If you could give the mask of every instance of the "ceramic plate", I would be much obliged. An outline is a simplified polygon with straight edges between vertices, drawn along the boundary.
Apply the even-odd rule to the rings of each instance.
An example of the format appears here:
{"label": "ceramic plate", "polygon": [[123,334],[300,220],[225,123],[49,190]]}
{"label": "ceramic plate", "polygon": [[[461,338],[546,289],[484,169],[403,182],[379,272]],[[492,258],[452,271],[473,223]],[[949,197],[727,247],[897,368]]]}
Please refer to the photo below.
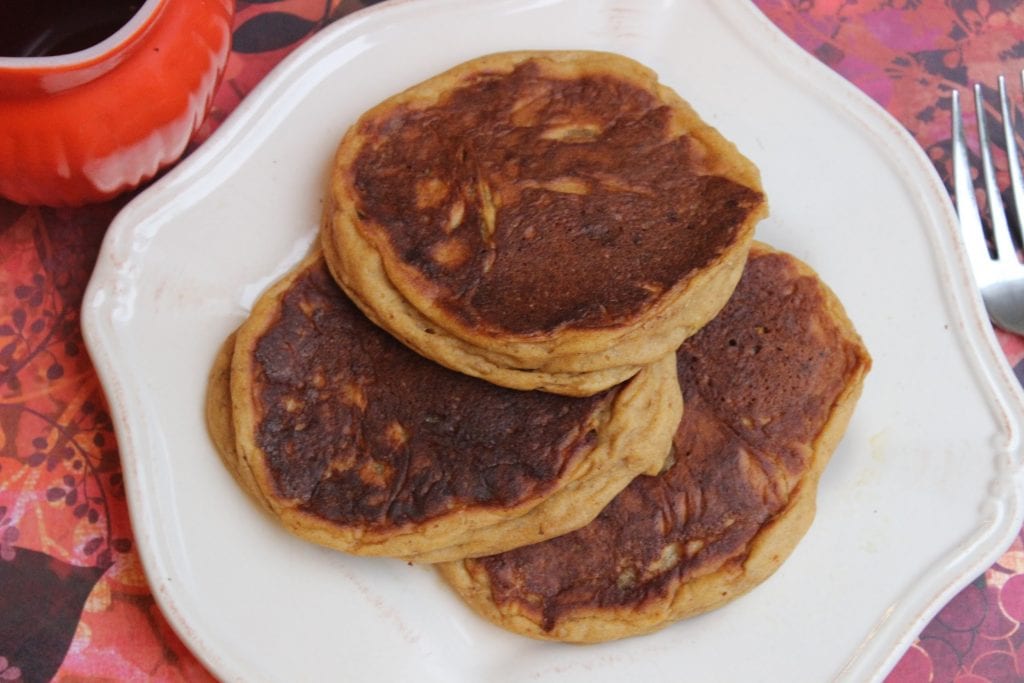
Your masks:
{"label": "ceramic plate", "polygon": [[[937,609],[999,556],[1021,526],[1021,397],[993,337],[964,266],[946,193],[925,156],[899,125],[868,99],[790,42],[745,0],[416,0],[375,6],[331,26],[283,62],[200,150],[124,209],[111,227],[83,305],[85,334],[114,413],[137,544],[158,603],[188,645],[220,678],[245,680],[614,681],[625,679],[860,681],[881,678]],[[316,234],[327,170],[336,142],[360,113],[387,96],[463,60],[494,51],[528,48],[590,48],[621,52],[646,63],[761,167],[772,210],[758,237],[809,262],[838,293],[874,356],[875,365],[850,428],[821,482],[817,520],[787,563],[763,586],[724,608],[645,637],[588,647],[536,642],[512,635],[484,622],[460,603],[430,569],[395,561],[349,557],[292,538],[248,500],[218,460],[204,428],[203,403],[208,371],[220,341],[242,321],[258,293],[300,259]]]}

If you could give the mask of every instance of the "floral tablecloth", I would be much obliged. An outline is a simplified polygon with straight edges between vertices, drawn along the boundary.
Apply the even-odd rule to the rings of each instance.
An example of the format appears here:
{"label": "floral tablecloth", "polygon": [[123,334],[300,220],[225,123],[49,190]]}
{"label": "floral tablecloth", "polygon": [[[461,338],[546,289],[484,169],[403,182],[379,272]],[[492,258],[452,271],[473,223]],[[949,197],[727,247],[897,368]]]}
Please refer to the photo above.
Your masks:
{"label": "floral tablecloth", "polygon": [[[130,195],[105,204],[76,209],[27,208],[0,199],[0,681],[91,680],[208,680],[210,676],[165,622],[149,590],[135,549],[124,494],[117,446],[104,396],[82,343],[78,310],[106,228]],[[807,50],[866,92],[904,124],[926,151],[949,184],[949,91],[976,82],[993,85],[999,73],[1015,75],[1024,67],[1024,0],[753,0],[772,21]],[[888,676],[889,683],[1024,681],[1024,544],[1019,536],[1001,559],[942,609]],[[329,22],[371,4],[372,0],[238,0],[231,56],[211,113],[193,145],[204,140],[277,62]],[[996,330],[1004,352],[1020,378],[1024,379],[1024,339]],[[1024,107],[1018,91],[1015,118],[1024,122]],[[1006,159],[997,159],[1004,180]]]}

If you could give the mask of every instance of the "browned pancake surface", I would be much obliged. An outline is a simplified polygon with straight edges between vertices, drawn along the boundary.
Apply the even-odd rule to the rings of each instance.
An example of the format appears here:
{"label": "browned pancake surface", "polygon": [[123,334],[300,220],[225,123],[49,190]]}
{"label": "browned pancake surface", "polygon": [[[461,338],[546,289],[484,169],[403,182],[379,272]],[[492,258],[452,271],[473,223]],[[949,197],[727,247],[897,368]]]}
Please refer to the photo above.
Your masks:
{"label": "browned pancake surface", "polygon": [[519,335],[544,334],[566,327],[605,328],[630,319],[689,275],[710,264],[728,246],[733,245],[749,214],[762,206],[761,193],[720,176],[706,174],[703,144],[672,130],[672,111],[649,90],[610,74],[592,74],[563,79],[542,73],[535,62],[526,61],[508,73],[482,73],[427,109],[402,106],[362,122],[360,134],[368,140],[350,171],[365,235],[430,281],[435,304],[466,326]]}
{"label": "browned pancake surface", "polygon": [[412,352],[368,321],[335,285],[322,261],[299,277],[284,296],[278,318],[254,346],[257,398],[261,411],[256,438],[280,497],[302,500],[301,509],[325,519],[346,524],[396,526],[426,520],[468,505],[510,506],[544,493],[578,454],[596,439],[588,425],[614,398],[617,388],[588,399],[569,399],[549,394],[508,390],[446,370]]}
{"label": "browned pancake surface", "polygon": [[[814,276],[789,256],[756,246],[736,293],[718,317],[683,345],[676,357],[686,410],[673,442],[673,465],[658,476],[639,476],[587,527],[545,542],[443,568],[449,579],[492,619],[530,635],[588,642],[649,631],[671,620],[713,607],[752,587],[781,563],[811,520],[816,479],[842,432],[870,360],[835,300]],[[755,567],[747,567],[757,535],[792,514],[794,525],[762,541]],[[703,576],[708,581],[687,594],[684,587]]]}

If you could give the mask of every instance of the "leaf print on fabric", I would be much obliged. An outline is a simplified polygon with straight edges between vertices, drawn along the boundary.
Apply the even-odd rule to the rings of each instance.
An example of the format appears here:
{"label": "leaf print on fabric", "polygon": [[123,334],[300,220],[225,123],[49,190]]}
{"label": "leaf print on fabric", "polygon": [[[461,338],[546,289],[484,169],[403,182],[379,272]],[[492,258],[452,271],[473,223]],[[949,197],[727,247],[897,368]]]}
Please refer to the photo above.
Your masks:
{"label": "leaf print on fabric", "polygon": [[20,668],[11,664],[6,657],[0,655],[0,680],[5,681],[18,681],[22,680],[22,674]]}
{"label": "leaf print on fabric", "polygon": [[19,547],[12,561],[0,560],[0,641],[0,652],[7,662],[6,672],[15,669],[26,683],[49,681],[57,670],[65,656],[73,636],[86,599],[104,570],[99,568],[73,566],[43,553]]}
{"label": "leaf print on fabric", "polygon": [[290,46],[308,35],[317,23],[293,14],[282,12],[266,12],[250,19],[236,29],[233,36],[233,51],[241,53],[255,53],[276,50]]}

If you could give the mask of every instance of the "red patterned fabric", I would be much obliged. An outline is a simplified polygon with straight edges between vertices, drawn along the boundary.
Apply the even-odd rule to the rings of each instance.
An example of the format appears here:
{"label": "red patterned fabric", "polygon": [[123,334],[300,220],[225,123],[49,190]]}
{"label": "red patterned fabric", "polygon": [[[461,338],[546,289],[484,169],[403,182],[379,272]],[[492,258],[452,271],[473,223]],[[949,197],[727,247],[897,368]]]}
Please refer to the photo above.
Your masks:
{"label": "red patterned fabric", "polygon": [[[119,458],[106,402],[82,343],[79,322],[80,302],[107,225],[129,196],[107,204],[72,210],[28,208],[0,200],[0,681],[89,680],[205,680],[210,677],[168,626],[156,607],[134,549],[121,479]],[[1024,68],[1024,0],[754,0],[773,22],[810,52],[865,91],[904,124],[926,150],[944,179],[949,179],[949,91],[977,81],[991,86],[999,73],[1014,75]],[[1000,560],[949,603],[924,630],[887,679],[892,683],[936,681],[1020,681],[1024,673],[1024,543],[1019,537]],[[279,60],[331,20],[371,3],[357,0],[239,0],[231,57],[212,112],[194,144],[200,144]],[[1024,339],[999,331],[1000,342],[1012,366],[1024,377]]]}

